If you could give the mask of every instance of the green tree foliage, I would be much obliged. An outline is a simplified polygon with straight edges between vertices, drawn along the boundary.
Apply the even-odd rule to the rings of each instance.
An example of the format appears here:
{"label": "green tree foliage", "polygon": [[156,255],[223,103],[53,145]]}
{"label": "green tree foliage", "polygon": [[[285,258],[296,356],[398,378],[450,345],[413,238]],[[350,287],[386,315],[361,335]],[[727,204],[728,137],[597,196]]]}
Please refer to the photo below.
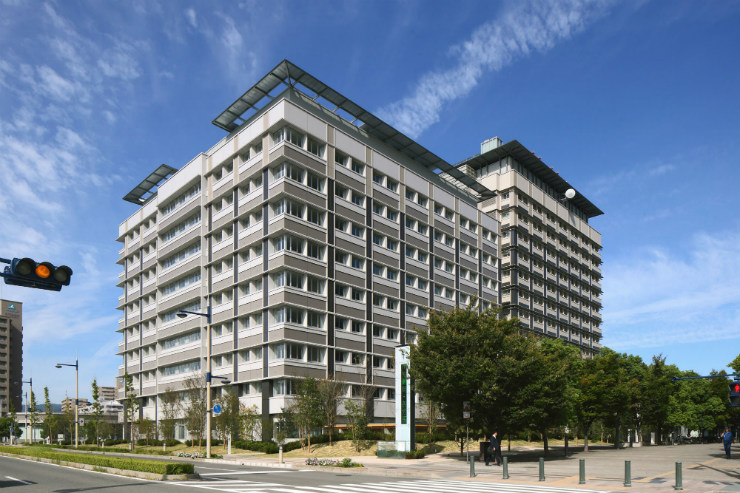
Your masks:
{"label": "green tree foliage", "polygon": [[323,415],[324,423],[328,429],[329,435],[329,443],[332,444],[332,435],[338,419],[338,408],[344,389],[344,385],[333,379],[321,379],[317,381],[317,388],[319,395],[321,408]]}
{"label": "green tree foliage", "polygon": [[232,392],[225,392],[218,400],[221,406],[222,410],[220,414],[214,418],[215,427],[218,435],[222,440],[226,440],[230,436],[234,439],[240,438],[241,424],[241,412],[238,396]]}
{"label": "green tree foliage", "polygon": [[125,406],[124,413],[129,425],[130,450],[133,450],[135,446],[135,423],[139,407],[139,401],[133,385],[133,377],[126,372],[123,377],[124,381]]}
{"label": "green tree foliage", "polygon": [[53,440],[54,436],[54,430],[56,426],[56,418],[53,412],[52,406],[50,400],[48,387],[44,387],[44,406],[45,410],[44,427],[44,438],[48,437]]}
{"label": "green tree foliage", "polygon": [[149,445],[150,441],[154,439],[157,431],[155,422],[149,418],[145,418],[136,421],[136,427],[139,434],[144,436],[147,445]]}
{"label": "green tree foliage", "polygon": [[475,309],[471,307],[444,312],[432,312],[429,321],[429,332],[420,331],[417,345],[411,346],[410,371],[417,390],[428,398],[439,403],[450,428],[465,431],[462,405],[463,401],[471,401],[470,427],[474,436],[482,431],[497,429],[502,432],[522,428],[528,424],[526,418],[516,406],[523,400],[518,397],[519,389],[534,384],[535,370],[526,367],[534,361],[533,353],[537,344],[534,338],[520,335],[518,319],[500,320],[495,310],[489,310],[479,315]]}
{"label": "green tree foliage", "polygon": [[291,407],[302,448],[307,445],[309,454],[311,449],[311,433],[313,429],[322,426],[324,414],[322,408],[322,401],[317,380],[311,377],[308,377],[299,382],[296,389],[296,394],[292,399]]}
{"label": "green tree foliage", "polygon": [[185,380],[185,391],[187,399],[184,405],[185,420],[188,431],[193,438],[197,436],[200,449],[202,445],[202,441],[205,431],[205,424],[207,407],[205,375],[194,375]]}
{"label": "green tree foliage", "polygon": [[92,400],[93,398],[91,419],[94,429],[94,434],[96,443],[99,443],[100,439],[100,424],[103,416],[102,405],[100,401],[100,395],[98,383],[94,378],[91,384]]}
{"label": "green tree foliage", "polygon": [[174,440],[175,434],[176,421],[180,408],[180,401],[179,394],[168,387],[159,397],[159,406],[160,416],[159,420],[160,433],[165,441]]}
{"label": "green tree foliage", "polygon": [[568,419],[571,414],[576,393],[575,384],[576,369],[580,361],[580,353],[576,347],[565,343],[559,339],[542,338],[537,341],[537,346],[530,349],[523,368],[528,374],[518,374],[523,384],[512,397],[512,403],[517,412],[513,424],[524,425],[528,428],[538,430],[543,436],[545,453],[548,453],[548,429],[567,424]]}
{"label": "green tree foliage", "polygon": [[371,421],[373,416],[373,398],[376,388],[373,386],[364,383],[360,385],[353,385],[350,387],[351,397],[344,400],[345,414],[352,436],[353,445],[356,451],[360,452],[366,444],[366,439],[369,429],[368,425]]}
{"label": "green tree foliage", "polygon": [[255,405],[247,407],[248,406],[242,404],[240,407],[240,436],[244,439],[253,440],[258,430],[261,419],[261,415]]}
{"label": "green tree foliage", "polygon": [[39,415],[37,411],[37,404],[35,394],[32,390],[30,396],[30,400],[28,412],[30,427],[30,439],[32,444],[33,442],[35,426],[39,421]]}
{"label": "green tree foliage", "polygon": [[644,424],[656,432],[659,443],[663,442],[663,437],[667,429],[667,423],[669,412],[669,399],[675,388],[672,378],[679,376],[679,369],[673,365],[666,365],[665,358],[661,355],[653,356],[651,364],[647,367],[642,385],[640,409]]}

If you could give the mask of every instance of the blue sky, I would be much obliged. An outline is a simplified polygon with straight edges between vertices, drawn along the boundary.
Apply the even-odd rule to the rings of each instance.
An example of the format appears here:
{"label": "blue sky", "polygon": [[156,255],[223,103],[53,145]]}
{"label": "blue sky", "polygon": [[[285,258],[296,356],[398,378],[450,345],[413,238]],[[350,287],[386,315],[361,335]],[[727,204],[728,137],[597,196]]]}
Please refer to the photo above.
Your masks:
{"label": "blue sky", "polygon": [[285,57],[453,163],[479,152],[481,141],[494,136],[521,141],[606,213],[590,222],[603,235],[604,345],[645,358],[662,353],[670,363],[702,373],[724,368],[740,351],[740,5],[735,1],[514,1],[178,2],[35,2],[0,0],[0,169],[4,185],[0,200],[2,257],[27,256],[73,266],[73,284],[58,294],[0,285],[0,297],[24,302],[24,377],[32,376],[38,389],[48,385],[56,402],[75,391],[72,371],[53,369],[57,361],[71,362],[79,351],[81,396],[89,396],[89,381],[112,386],[119,365],[117,324],[118,224],[136,209],[120,199],[161,162],[178,168],[225,135],[210,120]]}

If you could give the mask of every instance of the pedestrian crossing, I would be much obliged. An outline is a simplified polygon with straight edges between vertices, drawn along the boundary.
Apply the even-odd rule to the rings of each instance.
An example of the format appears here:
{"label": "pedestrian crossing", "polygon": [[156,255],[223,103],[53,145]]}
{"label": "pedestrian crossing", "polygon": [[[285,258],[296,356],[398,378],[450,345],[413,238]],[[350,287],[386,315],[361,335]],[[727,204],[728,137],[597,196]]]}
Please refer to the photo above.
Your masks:
{"label": "pedestrian crossing", "polygon": [[197,490],[207,490],[228,493],[604,493],[603,491],[574,488],[552,487],[541,485],[526,485],[510,483],[487,483],[472,481],[434,480],[410,480],[362,483],[348,483],[332,485],[308,486],[287,485],[278,483],[253,481],[233,479],[223,479],[211,478],[204,481],[168,482],[168,484],[180,487],[188,487]]}

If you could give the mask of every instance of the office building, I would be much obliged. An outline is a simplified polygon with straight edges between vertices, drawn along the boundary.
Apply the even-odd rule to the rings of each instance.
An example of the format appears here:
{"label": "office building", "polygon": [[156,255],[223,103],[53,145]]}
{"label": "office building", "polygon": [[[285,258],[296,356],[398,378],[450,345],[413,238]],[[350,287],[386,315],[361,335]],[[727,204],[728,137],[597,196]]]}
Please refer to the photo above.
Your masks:
{"label": "office building", "polygon": [[[167,391],[183,391],[186,379],[204,375],[206,362],[206,317],[198,315],[178,316],[179,310],[211,315],[213,376],[227,378],[243,404],[256,407],[265,419],[274,419],[289,402],[300,377],[334,378],[346,383],[346,398],[360,395],[363,384],[375,386],[374,423],[394,422],[394,347],[414,342],[417,328],[425,326],[430,309],[448,310],[480,300],[479,309],[500,303],[500,245],[506,249],[507,291],[504,306],[507,316],[521,316],[525,326],[551,336],[564,337],[589,351],[597,347],[595,315],[574,325],[575,286],[585,293],[584,276],[568,266],[567,305],[562,276],[566,260],[556,258],[557,272],[543,269],[543,300],[554,295],[544,284],[554,274],[557,307],[567,307],[570,319],[538,320],[538,304],[525,307],[510,293],[512,241],[501,236],[499,219],[511,230],[511,215],[525,187],[532,206],[531,219],[539,218],[576,243],[596,268],[600,238],[586,223],[595,214],[583,196],[564,203],[557,194],[564,182],[549,182],[534,172],[540,168],[519,156],[521,144],[499,145],[454,167],[292,63],[284,60],[212,121],[228,135],[179,169],[162,164],[123,198],[138,207],[119,227],[120,299],[120,377],[128,372],[141,399],[140,415],[158,419],[158,396]],[[509,161],[513,173],[485,174],[492,163]],[[215,395],[226,388],[214,379]],[[531,279],[539,272],[532,256]],[[598,279],[588,282],[589,292],[598,286]],[[187,438],[183,426],[179,427],[177,438]],[[518,197],[502,200],[496,192]],[[598,301],[589,293],[589,309]],[[522,244],[525,236],[508,234]],[[525,257],[516,253],[518,267]],[[529,293],[538,293],[535,280]],[[555,260],[543,255],[542,263]]]}
{"label": "office building", "polygon": [[102,402],[116,400],[116,387],[111,387],[101,386],[97,389],[99,389],[99,400]]}
{"label": "office building", "polygon": [[213,375],[228,377],[245,405],[255,405],[264,417],[279,415],[299,377],[334,377],[347,383],[347,397],[358,394],[361,384],[375,385],[375,421],[392,423],[394,406],[393,347],[415,341],[416,327],[425,326],[430,308],[449,309],[480,299],[484,307],[498,302],[498,221],[478,208],[482,200],[495,196],[493,192],[294,65],[284,60],[214,120],[228,135],[178,170],[163,164],[124,198],[140,206],[119,228],[122,295],[119,299],[122,365],[118,374],[129,373],[142,400],[142,415],[157,418],[157,395],[167,390],[183,390],[186,377],[202,374],[205,363],[205,317],[194,315],[178,319],[178,310],[203,313],[212,308]]}
{"label": "office building", "polygon": [[505,316],[518,317],[524,328],[553,337],[558,337],[577,345],[586,356],[596,354],[601,346],[601,235],[589,223],[589,219],[604,213],[593,204],[532,152],[515,140],[504,144],[497,136],[482,143],[480,154],[459,163],[457,167],[497,194],[481,203],[482,210],[495,216],[501,223],[500,247],[501,251],[501,306]]}
{"label": "office building", "polygon": [[23,342],[22,311],[22,303],[16,301],[0,300],[0,416],[6,416],[10,411],[10,404],[12,398],[13,407],[18,413],[22,407],[22,398]]}

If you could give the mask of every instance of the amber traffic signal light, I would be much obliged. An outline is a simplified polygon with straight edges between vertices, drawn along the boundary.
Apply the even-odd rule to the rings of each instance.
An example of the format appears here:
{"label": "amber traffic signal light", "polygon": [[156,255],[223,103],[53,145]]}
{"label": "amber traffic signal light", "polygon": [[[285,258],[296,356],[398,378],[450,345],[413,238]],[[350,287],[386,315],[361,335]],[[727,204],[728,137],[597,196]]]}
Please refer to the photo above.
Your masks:
{"label": "amber traffic signal light", "polygon": [[72,274],[72,269],[64,265],[57,267],[49,262],[38,262],[28,257],[24,258],[14,258],[10,260],[3,259],[9,264],[1,275],[5,278],[5,283],[9,285],[15,285],[47,290],[60,291],[63,286],[69,286]]}

